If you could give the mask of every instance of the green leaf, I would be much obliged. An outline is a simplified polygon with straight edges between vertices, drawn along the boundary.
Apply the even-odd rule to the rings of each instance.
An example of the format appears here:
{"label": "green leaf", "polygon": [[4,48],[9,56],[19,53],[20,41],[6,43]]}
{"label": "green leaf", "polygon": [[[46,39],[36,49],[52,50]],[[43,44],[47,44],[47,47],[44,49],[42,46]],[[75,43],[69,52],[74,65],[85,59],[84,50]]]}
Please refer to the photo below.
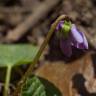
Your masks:
{"label": "green leaf", "polygon": [[26,80],[26,82],[22,88],[20,95],[21,96],[62,96],[60,91],[54,84],[43,78],[35,76],[33,76],[29,78]]}
{"label": "green leaf", "polygon": [[10,45],[6,44],[1,44],[0,47],[0,67],[17,66],[16,65],[26,64],[31,63],[34,58],[35,57],[38,50],[38,48],[37,47],[30,44],[14,44]]}
{"label": "green leaf", "polygon": [[27,79],[25,84],[22,89],[21,94],[20,96],[46,96],[45,88],[41,81],[37,78],[39,77],[34,76],[32,77]]}

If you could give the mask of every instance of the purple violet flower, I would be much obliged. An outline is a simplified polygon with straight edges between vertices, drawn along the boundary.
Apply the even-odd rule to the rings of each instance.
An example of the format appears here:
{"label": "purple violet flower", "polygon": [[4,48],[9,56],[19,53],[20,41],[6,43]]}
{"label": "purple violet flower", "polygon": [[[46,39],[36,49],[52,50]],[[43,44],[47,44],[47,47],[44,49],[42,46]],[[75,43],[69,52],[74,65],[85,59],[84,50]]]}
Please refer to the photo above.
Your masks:
{"label": "purple violet flower", "polygon": [[57,31],[60,31],[56,33],[59,34],[60,40],[60,47],[62,51],[64,54],[65,55],[69,57],[72,55],[72,46],[73,46],[79,49],[88,49],[88,43],[86,38],[84,34],[84,33],[78,31],[75,24],[71,24],[70,22],[64,21],[60,21],[56,28]]}

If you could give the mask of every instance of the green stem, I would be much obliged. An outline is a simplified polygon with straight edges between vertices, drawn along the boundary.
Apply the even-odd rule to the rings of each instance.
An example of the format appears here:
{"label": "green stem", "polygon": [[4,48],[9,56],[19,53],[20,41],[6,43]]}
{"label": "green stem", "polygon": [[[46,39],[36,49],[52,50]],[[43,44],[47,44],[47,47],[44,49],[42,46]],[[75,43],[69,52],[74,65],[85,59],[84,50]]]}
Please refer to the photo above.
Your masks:
{"label": "green stem", "polygon": [[23,85],[25,81],[31,74],[35,64],[36,64],[40,57],[44,49],[48,43],[52,35],[55,30],[57,25],[59,22],[60,21],[66,18],[66,16],[65,15],[61,15],[61,16],[57,18],[57,19],[52,25],[44,41],[41,46],[34,59],[32,63],[29,67],[27,71],[25,73],[23,77],[18,84],[16,89],[14,93],[13,92],[13,96],[18,96],[19,91],[20,93],[21,88]]}
{"label": "green stem", "polygon": [[5,83],[3,96],[8,96],[8,93],[10,81],[11,76],[10,78],[11,74],[11,70],[12,68],[13,67],[9,66],[7,68],[6,74],[6,78]]}

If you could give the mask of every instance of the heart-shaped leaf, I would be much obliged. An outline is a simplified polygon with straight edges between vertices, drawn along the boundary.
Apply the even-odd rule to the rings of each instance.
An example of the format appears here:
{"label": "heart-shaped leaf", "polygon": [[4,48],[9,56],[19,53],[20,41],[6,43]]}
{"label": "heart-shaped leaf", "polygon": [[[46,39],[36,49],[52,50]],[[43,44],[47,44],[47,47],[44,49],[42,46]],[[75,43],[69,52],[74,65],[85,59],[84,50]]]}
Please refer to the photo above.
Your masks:
{"label": "heart-shaped leaf", "polygon": [[34,58],[35,57],[38,50],[38,47],[34,46],[30,44],[14,44],[10,45],[6,44],[1,44],[0,47],[0,67],[17,66],[16,65],[26,64],[31,63]]}

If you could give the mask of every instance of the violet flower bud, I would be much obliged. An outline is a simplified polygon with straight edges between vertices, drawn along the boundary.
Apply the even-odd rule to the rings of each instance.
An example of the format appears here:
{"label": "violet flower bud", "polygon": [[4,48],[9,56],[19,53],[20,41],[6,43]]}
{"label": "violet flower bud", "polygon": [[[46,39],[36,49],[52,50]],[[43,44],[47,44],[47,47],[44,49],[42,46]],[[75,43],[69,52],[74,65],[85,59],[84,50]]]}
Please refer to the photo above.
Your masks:
{"label": "violet flower bud", "polygon": [[88,43],[86,38],[84,34],[84,33],[78,31],[75,24],[72,24],[68,21],[60,21],[56,28],[57,32],[58,30],[60,35],[61,33],[60,38],[60,47],[62,51],[64,54],[65,55],[69,57],[72,55],[72,46],[73,46],[79,49],[88,49]]}

